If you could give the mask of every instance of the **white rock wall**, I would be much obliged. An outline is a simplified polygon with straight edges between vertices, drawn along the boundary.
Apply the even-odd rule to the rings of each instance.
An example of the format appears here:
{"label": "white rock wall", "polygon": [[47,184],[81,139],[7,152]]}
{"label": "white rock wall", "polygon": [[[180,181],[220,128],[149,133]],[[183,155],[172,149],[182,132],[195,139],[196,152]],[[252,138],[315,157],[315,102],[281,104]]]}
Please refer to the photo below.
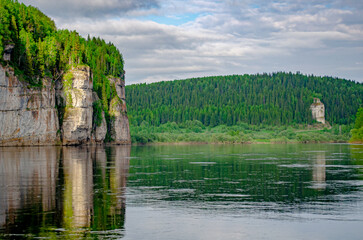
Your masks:
{"label": "white rock wall", "polygon": [[[73,75],[71,88],[67,89],[63,86],[61,93],[65,103],[66,107],[63,120],[62,131],[62,140],[64,145],[70,145],[81,144],[90,142],[91,138],[92,126],[93,108],[92,104],[93,102],[92,91],[93,85],[91,77],[90,68],[88,67],[83,67],[70,70]],[[69,93],[71,97],[66,97]]]}
{"label": "white rock wall", "polygon": [[111,138],[115,141],[112,143],[117,144],[130,144],[131,140],[129,128],[129,123],[128,118],[126,112],[126,102],[118,97],[113,98],[110,103],[111,126],[110,132],[111,134]]}
{"label": "white rock wall", "polygon": [[56,131],[59,129],[58,116],[55,106],[55,91],[50,81],[45,80],[44,85],[42,89],[29,88],[15,77],[11,69],[4,68],[0,65],[0,146],[40,145],[52,145],[59,142],[59,135]]}
{"label": "white rock wall", "polygon": [[[65,89],[61,81],[57,81],[54,87],[50,79],[43,79],[44,85],[42,89],[31,88],[21,82],[15,77],[12,69],[5,68],[0,65],[0,146],[50,145],[62,144],[65,145],[75,145],[89,143],[102,143],[108,130],[104,114],[101,125],[96,127],[93,123],[93,102],[98,100],[97,94],[93,93],[92,75],[89,67],[82,67],[71,70],[73,77],[70,89]],[[118,96],[111,101],[109,108],[112,119],[110,123],[110,132],[115,144],[130,144],[130,138],[129,124],[126,112],[125,91],[125,84],[123,79],[117,78],[111,78],[110,81],[115,84],[116,89]],[[56,105],[62,104],[66,106],[61,129],[59,125],[58,112]]]}

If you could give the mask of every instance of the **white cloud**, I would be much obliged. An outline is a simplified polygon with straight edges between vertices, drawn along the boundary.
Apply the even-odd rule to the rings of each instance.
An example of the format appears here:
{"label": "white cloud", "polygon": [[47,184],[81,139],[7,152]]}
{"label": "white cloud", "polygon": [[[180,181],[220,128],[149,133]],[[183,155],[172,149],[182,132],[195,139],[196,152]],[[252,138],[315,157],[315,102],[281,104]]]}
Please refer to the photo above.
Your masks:
{"label": "white cloud", "polygon": [[89,0],[21,0],[26,4],[32,5],[37,7],[41,10],[53,17],[58,17],[63,18],[69,20],[80,18],[90,18],[88,19],[111,17],[119,16],[123,15],[128,12],[133,11],[139,11],[143,9],[157,8],[158,4],[156,0]]}
{"label": "white cloud", "polygon": [[[256,1],[249,0],[245,1],[230,0],[220,1],[194,0],[162,1],[151,0],[137,1],[120,1],[116,0],[98,1],[77,1],[38,1],[25,1],[38,4],[40,8],[55,18],[57,25],[62,28],[75,29],[83,35],[99,36],[115,43],[123,54],[126,62],[127,83],[180,79],[188,77],[227,74],[236,74],[277,71],[299,71],[309,74],[330,75],[363,81],[363,69],[359,70],[360,64],[357,68],[356,62],[363,62],[363,4],[353,0],[343,1],[314,0],[306,2],[301,0],[271,1],[264,0]],[[160,16],[167,18],[183,18],[184,14],[196,14],[196,18],[183,25],[177,26],[162,24],[140,17],[145,15]],[[81,12],[69,21],[68,14],[59,10],[70,10],[70,13]],[[86,13],[95,12],[95,17]],[[54,8],[59,8],[56,14]]]}

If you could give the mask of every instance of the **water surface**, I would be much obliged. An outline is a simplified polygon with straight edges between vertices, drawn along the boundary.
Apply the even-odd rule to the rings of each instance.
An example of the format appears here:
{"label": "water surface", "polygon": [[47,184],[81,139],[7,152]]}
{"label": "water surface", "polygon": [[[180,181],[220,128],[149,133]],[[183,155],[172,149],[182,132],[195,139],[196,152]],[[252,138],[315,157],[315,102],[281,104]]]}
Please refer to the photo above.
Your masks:
{"label": "water surface", "polygon": [[0,148],[0,239],[27,239],[36,238],[63,239],[253,239],[361,239],[363,233],[363,146],[342,144],[290,144],[286,145],[208,145],[160,146],[70,147]]}

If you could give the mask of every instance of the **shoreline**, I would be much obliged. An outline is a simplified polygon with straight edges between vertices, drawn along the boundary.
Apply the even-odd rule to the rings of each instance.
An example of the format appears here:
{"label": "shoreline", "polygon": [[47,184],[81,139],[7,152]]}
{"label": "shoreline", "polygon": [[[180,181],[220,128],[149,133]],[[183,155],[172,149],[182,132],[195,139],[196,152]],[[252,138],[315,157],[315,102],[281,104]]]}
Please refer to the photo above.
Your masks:
{"label": "shoreline", "polygon": [[137,143],[124,144],[102,143],[93,143],[73,145],[50,144],[48,145],[43,144],[41,145],[0,145],[0,149],[10,147],[10,148],[17,147],[84,147],[91,146],[89,147],[99,146],[103,146],[107,147],[114,146],[165,146],[172,145],[176,146],[178,145],[182,146],[187,145],[268,145],[268,144],[272,145],[279,144],[279,145],[284,144],[340,144],[359,145],[363,145],[363,142],[336,141],[331,141],[313,142],[315,141],[307,142],[296,142],[292,141],[288,142],[283,142],[279,141],[273,142],[267,142],[249,141],[244,143],[222,142],[159,142]]}
{"label": "shoreline", "polygon": [[153,146],[174,145],[224,145],[263,145],[272,144],[270,145],[277,144],[354,144],[352,145],[359,144],[363,144],[363,143],[356,142],[342,141],[331,141],[313,142],[315,141],[307,142],[292,142],[294,141],[286,142],[277,142],[279,141],[273,142],[258,142],[250,141],[248,142],[241,143],[225,142],[159,142],[139,143],[133,143],[130,145],[135,146]]}

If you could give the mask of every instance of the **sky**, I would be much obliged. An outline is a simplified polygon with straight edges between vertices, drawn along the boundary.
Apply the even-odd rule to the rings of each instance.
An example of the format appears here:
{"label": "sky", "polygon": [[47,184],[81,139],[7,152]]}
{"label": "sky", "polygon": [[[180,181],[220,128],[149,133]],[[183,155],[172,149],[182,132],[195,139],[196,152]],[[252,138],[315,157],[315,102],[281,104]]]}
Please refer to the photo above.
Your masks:
{"label": "sky", "polygon": [[363,82],[363,0],[357,0],[239,0],[123,0],[22,0],[23,3],[37,7],[53,19],[59,29],[65,28],[79,32],[83,36],[98,36],[115,44],[123,55],[125,62],[126,84],[145,83],[207,76],[280,72],[299,72],[310,75],[338,77]]}

